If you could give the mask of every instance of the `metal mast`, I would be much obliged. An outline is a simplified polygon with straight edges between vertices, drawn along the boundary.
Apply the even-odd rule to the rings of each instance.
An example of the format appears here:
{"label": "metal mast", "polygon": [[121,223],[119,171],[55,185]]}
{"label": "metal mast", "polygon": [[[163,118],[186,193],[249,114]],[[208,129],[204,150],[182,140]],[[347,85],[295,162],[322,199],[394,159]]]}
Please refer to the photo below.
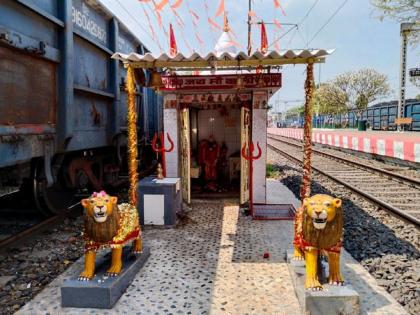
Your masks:
{"label": "metal mast", "polygon": [[414,23],[402,23],[400,31],[401,40],[400,63],[400,81],[399,90],[398,113],[398,118],[401,118],[405,116],[405,100],[406,78],[407,44],[407,37]]}
{"label": "metal mast", "polygon": [[249,57],[251,54],[252,49],[251,44],[251,17],[249,13],[251,12],[252,8],[251,4],[251,0],[249,0],[248,20],[248,43],[247,50]]}

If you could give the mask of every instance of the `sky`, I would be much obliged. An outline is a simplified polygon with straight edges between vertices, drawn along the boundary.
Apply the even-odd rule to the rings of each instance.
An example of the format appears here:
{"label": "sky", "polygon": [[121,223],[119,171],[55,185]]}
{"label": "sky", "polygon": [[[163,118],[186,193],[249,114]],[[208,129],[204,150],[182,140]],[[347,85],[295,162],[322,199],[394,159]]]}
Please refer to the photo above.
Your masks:
{"label": "sky", "polygon": [[[400,40],[399,23],[389,19],[379,20],[379,14],[367,0],[278,0],[282,8],[274,8],[274,0],[252,0],[252,9],[258,18],[270,23],[275,19],[281,23],[299,24],[298,29],[283,24],[280,30],[274,25],[266,25],[269,46],[278,37],[284,35],[279,42],[280,49],[295,49],[310,48],[335,49],[334,53],[327,57],[326,64],[316,65],[314,73],[316,83],[325,82],[344,72],[368,68],[372,68],[387,75],[392,91],[390,95],[382,100],[398,99],[400,50]],[[163,26],[169,30],[169,23],[173,24],[178,50],[185,55],[190,55],[192,50],[204,53],[212,52],[221,30],[212,30],[207,21],[209,17],[219,25],[223,26],[223,17],[216,14],[220,0],[182,0],[180,5],[176,10],[184,24],[182,27],[168,4],[161,12]],[[157,54],[170,51],[168,41],[163,30],[159,26],[153,10],[153,2],[158,3],[162,0],[151,0],[145,3],[138,0],[99,0],[114,14],[139,38],[152,53]],[[305,65],[290,66],[283,67],[283,86],[271,99],[270,104],[280,111],[303,103],[304,95]],[[247,37],[248,0],[225,0],[225,9],[229,19],[230,26],[240,45],[237,50],[246,51]],[[408,50],[407,68],[420,67],[420,45],[416,49],[410,46]],[[407,77],[406,98],[413,98],[420,93],[420,89],[411,84]],[[253,28],[253,50],[260,46],[260,27],[256,24]],[[197,26],[194,26],[190,9],[198,15]],[[170,0],[170,4],[174,4],[181,0]],[[204,43],[198,42],[195,32]],[[333,16],[334,12],[341,6],[340,10]],[[149,24],[145,10],[151,22]],[[153,39],[151,26],[155,35]]]}

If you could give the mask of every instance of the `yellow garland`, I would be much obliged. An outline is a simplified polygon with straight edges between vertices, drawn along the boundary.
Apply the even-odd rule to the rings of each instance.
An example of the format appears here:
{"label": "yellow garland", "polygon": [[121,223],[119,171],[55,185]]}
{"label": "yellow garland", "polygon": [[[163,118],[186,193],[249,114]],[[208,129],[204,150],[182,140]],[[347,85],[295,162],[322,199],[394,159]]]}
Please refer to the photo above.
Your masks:
{"label": "yellow garland", "polygon": [[304,198],[311,196],[310,195],[311,169],[311,160],[312,146],[311,142],[312,138],[312,112],[311,108],[312,104],[313,88],[313,63],[307,63],[307,75],[305,83],[305,94],[304,119],[304,126],[303,161],[303,173],[302,182],[300,190],[300,195],[302,202]]}
{"label": "yellow garland", "polygon": [[[128,65],[127,74],[126,88],[127,94],[127,122],[128,142],[127,146],[128,152],[129,194],[129,203],[137,209],[137,201],[138,197],[137,193],[138,175],[137,169],[138,167],[138,159],[137,136],[137,120],[136,105],[135,84],[134,69]],[[141,238],[141,230],[139,226],[140,232],[140,240]]]}
{"label": "yellow garland", "polygon": [[135,102],[136,98],[135,91],[135,86],[134,69],[129,66],[127,72],[127,76],[126,89],[128,94],[127,99],[127,120],[128,142],[128,161],[129,183],[129,201],[132,206],[137,207],[137,187],[138,177],[137,168],[138,164],[137,137],[137,116]]}

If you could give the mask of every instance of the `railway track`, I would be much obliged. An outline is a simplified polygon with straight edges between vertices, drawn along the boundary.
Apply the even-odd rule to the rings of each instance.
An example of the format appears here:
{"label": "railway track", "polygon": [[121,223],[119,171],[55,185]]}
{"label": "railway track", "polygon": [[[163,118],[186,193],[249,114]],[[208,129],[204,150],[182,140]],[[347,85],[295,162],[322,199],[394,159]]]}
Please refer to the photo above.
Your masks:
{"label": "railway track", "polygon": [[[420,181],[414,178],[410,178],[403,175],[366,164],[340,156],[313,149],[312,164],[312,168],[316,171],[328,177],[334,181],[346,187],[382,208],[420,228]],[[286,140],[269,136],[268,147],[289,159],[301,164],[302,162],[302,153],[301,144],[294,143]]]}
{"label": "railway track", "polygon": [[62,211],[62,213],[46,218],[42,218],[42,219],[35,217],[30,220],[22,220],[22,227],[16,232],[12,233],[6,237],[0,240],[0,253],[7,251],[9,248],[16,247],[25,242],[29,240],[42,232],[52,228],[58,225],[64,221],[64,219],[68,217],[72,214],[74,214],[73,209],[78,206],[81,202],[77,202],[77,203]]}

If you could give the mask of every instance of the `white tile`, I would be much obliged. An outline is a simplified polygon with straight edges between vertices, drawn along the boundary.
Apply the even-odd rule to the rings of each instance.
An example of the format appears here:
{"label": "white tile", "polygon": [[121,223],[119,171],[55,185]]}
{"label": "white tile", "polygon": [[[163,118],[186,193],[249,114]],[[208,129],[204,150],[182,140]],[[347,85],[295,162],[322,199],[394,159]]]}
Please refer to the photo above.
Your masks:
{"label": "white tile", "polygon": [[144,222],[147,226],[147,224],[160,225],[164,225],[164,195],[153,195],[145,194],[144,197]]}

